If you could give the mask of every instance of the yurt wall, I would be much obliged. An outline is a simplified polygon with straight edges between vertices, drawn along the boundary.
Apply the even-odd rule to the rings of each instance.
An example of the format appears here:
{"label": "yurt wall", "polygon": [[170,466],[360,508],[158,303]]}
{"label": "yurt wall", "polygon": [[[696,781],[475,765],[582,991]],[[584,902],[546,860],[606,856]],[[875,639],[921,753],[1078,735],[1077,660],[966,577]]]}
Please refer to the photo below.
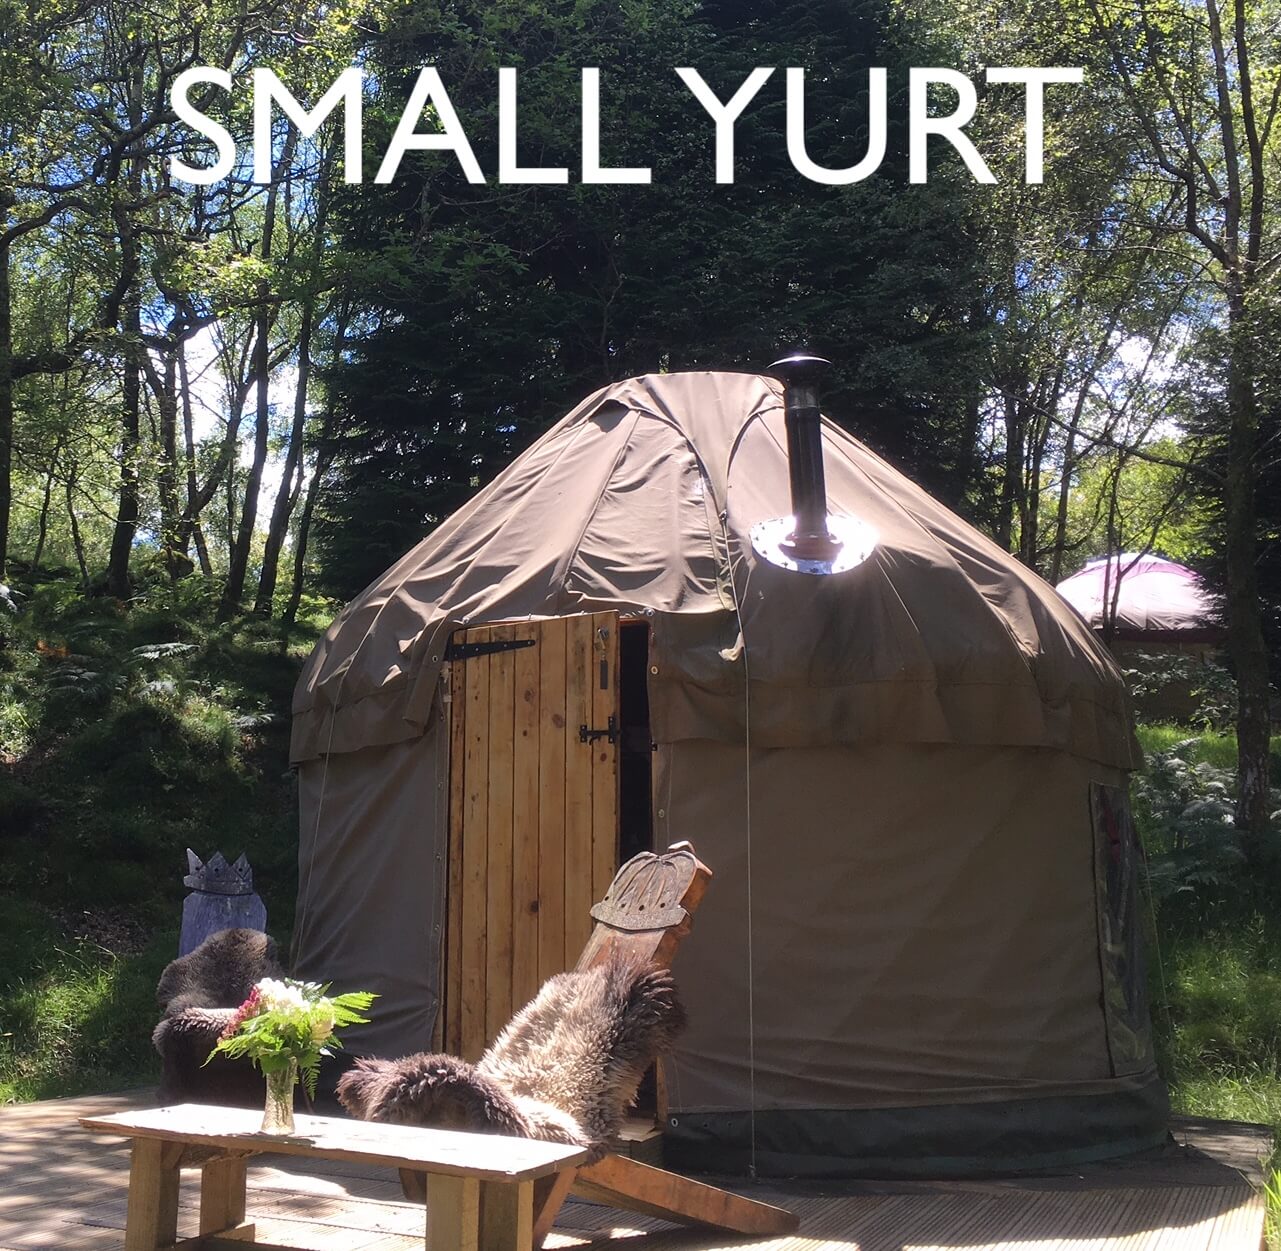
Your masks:
{"label": "yurt wall", "polygon": [[815,1174],[1063,1163],[1161,1141],[1166,1097],[1152,1061],[1135,901],[1137,848],[1123,787],[1139,756],[1121,676],[1084,621],[1037,576],[832,424],[819,428],[829,507],[876,533],[861,565],[828,578],[796,573],[757,556],[751,534],[787,507],[790,462],[781,387],[758,375],[691,373],[632,378],[591,396],[344,610],[310,659],[297,688],[292,755],[301,770],[300,891],[296,946],[302,974],[382,991],[370,1029],[352,1037],[353,1051],[397,1056],[438,1043],[473,1056],[542,978],[571,962],[587,936],[589,910],[622,858],[645,845],[689,839],[716,876],[675,967],[692,1021],[670,1070],[668,1146],[703,1165]]}

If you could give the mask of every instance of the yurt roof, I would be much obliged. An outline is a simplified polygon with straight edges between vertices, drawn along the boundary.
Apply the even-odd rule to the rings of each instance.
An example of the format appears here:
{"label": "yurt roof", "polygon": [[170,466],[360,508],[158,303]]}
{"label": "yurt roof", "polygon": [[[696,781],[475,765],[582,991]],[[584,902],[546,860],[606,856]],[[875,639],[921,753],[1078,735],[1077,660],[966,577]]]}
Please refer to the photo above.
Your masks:
{"label": "yurt roof", "polygon": [[1095,560],[1058,584],[1057,591],[1097,630],[1104,621],[1104,601],[1117,593],[1117,578],[1121,579],[1115,624],[1119,630],[1150,636],[1208,636],[1217,633],[1214,608],[1198,575],[1186,566],[1155,554],[1124,553]]}
{"label": "yurt roof", "polygon": [[860,567],[828,578],[784,571],[756,558],[748,534],[755,523],[790,511],[781,383],[741,372],[688,372],[638,377],[603,388],[584,401],[345,608],[307,662],[294,698],[294,760],[412,739],[426,726],[448,637],[458,625],[606,609],[656,617],[655,642],[669,697],[654,701],[667,735],[724,739],[740,733],[745,686],[765,694],[751,705],[752,742],[764,747],[864,741],[962,742],[1054,746],[1125,768],[1137,762],[1122,681],[1110,658],[1084,623],[1049,585],[837,426],[825,420],[822,435],[830,509],[867,521],[880,537],[872,556]]}

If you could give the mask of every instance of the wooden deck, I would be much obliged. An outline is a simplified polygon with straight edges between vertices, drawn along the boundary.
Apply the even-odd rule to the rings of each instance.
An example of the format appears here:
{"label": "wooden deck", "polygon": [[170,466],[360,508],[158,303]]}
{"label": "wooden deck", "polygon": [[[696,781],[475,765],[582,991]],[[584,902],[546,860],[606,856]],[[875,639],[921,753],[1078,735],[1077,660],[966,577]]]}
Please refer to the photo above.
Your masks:
{"label": "wooden deck", "polygon": [[[1272,1149],[1270,1135],[1259,1127],[1185,1120],[1174,1127],[1178,1144],[1122,1163],[1054,1176],[955,1183],[854,1183],[756,1186],[749,1193],[796,1210],[803,1219],[798,1235],[764,1242],[665,1226],[661,1222],[580,1202],[568,1202],[548,1248],[604,1247],[645,1251],[722,1251],[749,1246],[768,1251],[942,1251],[955,1248],[1033,1251],[1259,1251],[1265,1209],[1257,1187],[1260,1159]],[[128,1163],[126,1143],[81,1131],[76,1119],[148,1105],[148,1092],[0,1107],[0,1251],[117,1251],[122,1248]],[[259,1239],[323,1251],[405,1251],[422,1246],[423,1210],[401,1201],[398,1179],[376,1168],[265,1157],[249,1171],[248,1218],[257,1223]],[[196,1178],[195,1170],[185,1174],[180,1199],[179,1236],[196,1233]]]}

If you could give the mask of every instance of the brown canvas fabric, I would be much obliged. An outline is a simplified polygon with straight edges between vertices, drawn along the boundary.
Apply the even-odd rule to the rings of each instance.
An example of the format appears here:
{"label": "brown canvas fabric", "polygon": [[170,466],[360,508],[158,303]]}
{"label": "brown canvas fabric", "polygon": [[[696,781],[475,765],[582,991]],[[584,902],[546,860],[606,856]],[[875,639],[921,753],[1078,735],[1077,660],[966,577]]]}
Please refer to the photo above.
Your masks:
{"label": "brown canvas fabric", "polygon": [[747,1005],[750,910],[757,1109],[786,1118],[826,1110],[1029,1106],[1142,1087],[1152,1070],[1114,1075],[1103,1014],[1091,783],[1120,787],[1138,759],[1121,675],[1080,618],[1040,579],[835,426],[823,430],[830,507],[876,527],[880,542],[863,566],[827,579],[787,573],[755,558],[749,529],[790,507],[780,386],[757,375],[696,373],[635,378],[594,394],[346,608],[311,657],[296,689],[293,753],[302,773],[298,965],[303,975],[381,991],[372,1027],[352,1034],[356,1051],[392,1056],[428,1047],[439,983],[448,818],[441,670],[450,631],[463,624],[611,609],[649,620],[650,731],[655,743],[655,844],[690,838],[717,876],[677,965],[692,1022],[671,1069],[671,1104],[678,1117],[736,1115],[751,1106]]}
{"label": "brown canvas fabric", "polygon": [[336,991],[367,990],[378,993],[368,1026],[355,1027],[350,1045],[359,1053],[395,1056],[428,1046],[439,995],[439,959],[447,868],[447,736],[437,715],[424,736],[391,746],[335,755],[300,769],[300,818],[299,893],[293,944],[295,974],[306,979],[332,983]]}
{"label": "brown canvas fabric", "polygon": [[689,1029],[671,1069],[672,1106],[677,1111],[738,1110],[751,1084],[749,1038],[749,919],[755,1038],[755,1087],[758,1109],[896,1107],[1101,1091],[1114,1079],[1103,1015],[1090,830],[1090,780],[1116,782],[1120,775],[1056,750],[883,745],[852,749],[751,750],[711,742],[685,742],[660,749],[656,787],[659,843],[690,836],[717,875],[698,914],[695,939],[683,945],[675,970],[691,1008]]}
{"label": "brown canvas fabric", "polygon": [[[666,737],[735,739],[741,732],[732,706],[741,702],[742,664],[725,641],[737,596],[752,662],[751,678],[778,696],[758,725],[763,741],[781,746],[886,741],[1056,746],[1123,769],[1137,762],[1122,686],[1111,659],[1072,610],[1041,580],[835,426],[823,429],[830,507],[873,524],[881,540],[864,566],[832,579],[798,577],[756,559],[748,537],[752,524],[789,510],[781,395],[776,381],[748,374],[690,373],[635,378],[597,392],[345,609],[311,658],[295,693],[294,761],[412,739],[423,731],[449,634],[459,624],[609,608],[662,615],[671,638],[660,701]],[[707,616],[717,646],[692,651],[682,644],[687,618]]]}

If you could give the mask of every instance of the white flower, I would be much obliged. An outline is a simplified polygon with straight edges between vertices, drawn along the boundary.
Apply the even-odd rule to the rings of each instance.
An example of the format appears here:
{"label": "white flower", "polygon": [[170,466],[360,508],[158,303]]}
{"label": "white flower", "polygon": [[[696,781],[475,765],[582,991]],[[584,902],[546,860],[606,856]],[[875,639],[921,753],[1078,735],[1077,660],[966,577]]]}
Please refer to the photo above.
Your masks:
{"label": "white flower", "polygon": [[281,980],[266,978],[257,983],[264,1009],[269,1012],[286,1012],[305,1011],[308,1006],[305,998],[299,989]]}
{"label": "white flower", "polygon": [[327,999],[322,998],[312,1005],[311,1012],[311,1033],[312,1041],[318,1045],[323,1045],[333,1034],[335,1025],[334,1014],[331,1002]]}

